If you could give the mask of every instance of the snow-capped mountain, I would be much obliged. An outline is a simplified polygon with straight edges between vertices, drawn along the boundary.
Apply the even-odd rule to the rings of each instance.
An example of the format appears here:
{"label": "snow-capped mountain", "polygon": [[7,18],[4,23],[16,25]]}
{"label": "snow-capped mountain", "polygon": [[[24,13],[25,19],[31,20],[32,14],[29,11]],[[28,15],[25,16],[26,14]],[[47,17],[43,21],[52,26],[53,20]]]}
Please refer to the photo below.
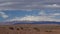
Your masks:
{"label": "snow-capped mountain", "polygon": [[1,25],[12,25],[23,24],[60,24],[60,22],[50,21],[14,21],[10,22],[2,22]]}

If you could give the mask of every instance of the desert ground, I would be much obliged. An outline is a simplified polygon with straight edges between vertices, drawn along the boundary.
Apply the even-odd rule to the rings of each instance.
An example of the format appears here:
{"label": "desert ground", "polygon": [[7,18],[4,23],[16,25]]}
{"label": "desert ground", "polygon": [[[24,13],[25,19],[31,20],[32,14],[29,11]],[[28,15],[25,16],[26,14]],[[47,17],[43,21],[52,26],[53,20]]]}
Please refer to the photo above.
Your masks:
{"label": "desert ground", "polygon": [[60,25],[56,25],[55,23],[55,25],[51,24],[45,25],[47,24],[20,24],[16,25],[1,25],[0,28],[0,34],[60,34]]}

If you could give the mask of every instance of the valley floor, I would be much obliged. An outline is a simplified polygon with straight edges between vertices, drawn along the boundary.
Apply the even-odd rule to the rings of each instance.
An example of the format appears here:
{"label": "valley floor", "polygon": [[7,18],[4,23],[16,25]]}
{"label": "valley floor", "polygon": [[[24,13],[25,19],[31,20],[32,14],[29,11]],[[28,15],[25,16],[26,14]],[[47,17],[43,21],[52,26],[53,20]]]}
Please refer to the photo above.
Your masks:
{"label": "valley floor", "polygon": [[16,25],[6,25],[0,26],[0,34],[60,34],[60,25],[58,25],[54,24],[56,25],[50,24],[51,25],[47,24],[20,24]]}

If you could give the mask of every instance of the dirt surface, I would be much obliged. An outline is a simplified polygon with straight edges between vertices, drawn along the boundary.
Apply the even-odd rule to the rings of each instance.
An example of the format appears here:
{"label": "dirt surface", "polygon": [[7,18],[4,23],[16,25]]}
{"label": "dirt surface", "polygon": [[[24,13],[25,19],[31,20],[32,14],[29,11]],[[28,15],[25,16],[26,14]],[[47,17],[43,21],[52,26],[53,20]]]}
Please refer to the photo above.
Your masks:
{"label": "dirt surface", "polygon": [[6,25],[0,26],[0,34],[60,34],[60,25],[57,25],[55,24],[56,25],[50,24],[51,25],[47,24],[49,25],[43,24],[20,24],[16,25]]}

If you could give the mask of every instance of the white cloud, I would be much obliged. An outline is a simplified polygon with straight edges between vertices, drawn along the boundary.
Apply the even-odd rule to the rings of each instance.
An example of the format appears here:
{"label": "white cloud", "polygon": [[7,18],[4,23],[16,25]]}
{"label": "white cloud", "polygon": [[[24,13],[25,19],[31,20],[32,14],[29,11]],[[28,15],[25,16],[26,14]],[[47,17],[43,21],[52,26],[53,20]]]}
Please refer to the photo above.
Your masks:
{"label": "white cloud", "polygon": [[60,16],[60,13],[55,13],[52,15],[59,16]]}
{"label": "white cloud", "polygon": [[57,16],[60,16],[60,13],[52,13],[48,14],[43,10],[41,10],[38,14],[38,15],[45,16],[53,17],[53,18]]}
{"label": "white cloud", "polygon": [[0,16],[4,18],[8,18],[8,14],[7,16],[4,12],[0,12]]}
{"label": "white cloud", "polygon": [[34,9],[21,9],[19,10],[26,11],[32,11]]}
{"label": "white cloud", "polygon": [[56,8],[60,8],[60,5],[56,4],[51,4],[53,5],[45,5],[45,7]]}
{"label": "white cloud", "polygon": [[19,4],[19,2],[6,2],[4,3],[0,3],[0,6],[11,5],[15,4]]}
{"label": "white cloud", "polygon": [[36,9],[49,8],[55,8],[53,9],[57,8],[60,8],[60,5],[56,4],[52,4],[52,5],[48,3],[49,4],[43,4],[45,3],[38,1],[40,2],[25,2],[27,1],[22,2],[18,1],[17,3],[17,1],[13,2],[9,1],[11,2],[4,2],[0,3],[0,10],[3,9],[7,10],[6,9],[10,10],[11,8],[11,10],[14,9],[12,10],[17,9]]}
{"label": "white cloud", "polygon": [[26,17],[21,17],[23,18],[19,17],[8,20],[5,21],[60,21],[60,19],[50,18],[52,17],[46,16],[24,16]]}
{"label": "white cloud", "polygon": [[43,16],[47,15],[44,10],[42,10],[37,14]]}
{"label": "white cloud", "polygon": [[[60,0],[0,0],[0,9],[8,9],[8,10],[12,9],[10,10],[14,9],[12,10],[17,9],[41,9],[44,8],[42,9],[47,8],[55,8],[53,9],[58,8],[60,8]],[[56,3],[56,4],[55,5],[55,3]],[[59,5],[58,6],[58,4],[59,4]]]}
{"label": "white cloud", "polygon": [[56,13],[50,14],[45,13],[45,12],[46,11],[42,10],[37,14],[41,16],[27,16],[20,18],[22,17],[17,17],[12,19],[6,20],[9,21],[60,21],[60,19],[55,19],[55,17],[60,15],[60,13]]}

